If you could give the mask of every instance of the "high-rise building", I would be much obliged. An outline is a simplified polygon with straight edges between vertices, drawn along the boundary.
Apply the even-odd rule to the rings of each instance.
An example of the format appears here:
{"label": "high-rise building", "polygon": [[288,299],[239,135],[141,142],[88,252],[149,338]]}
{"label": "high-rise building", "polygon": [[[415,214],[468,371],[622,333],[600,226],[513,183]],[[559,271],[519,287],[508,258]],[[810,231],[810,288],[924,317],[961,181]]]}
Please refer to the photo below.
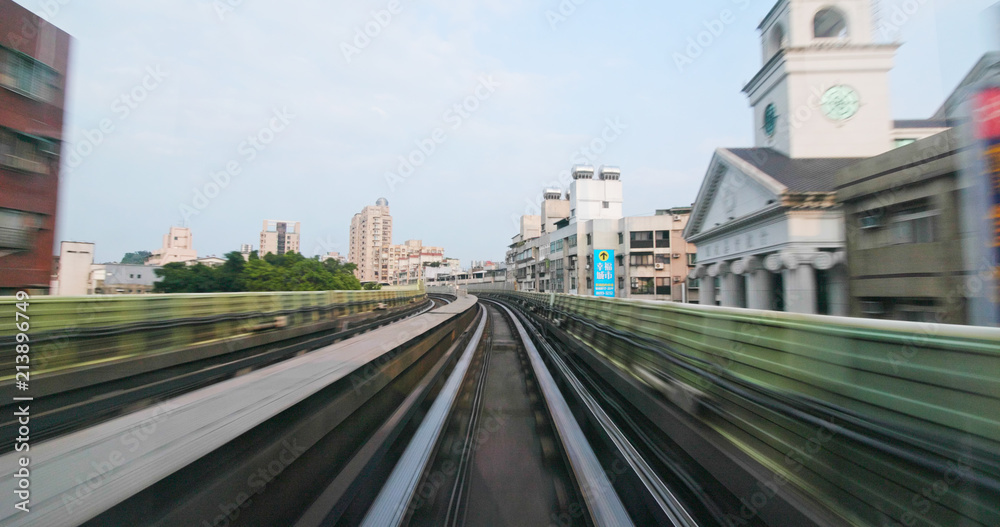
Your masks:
{"label": "high-rise building", "polygon": [[0,49],[0,190],[0,295],[8,295],[20,290],[43,293],[48,291],[52,272],[66,79],[70,40],[69,35],[10,0],[0,0],[0,35],[4,36]]}
{"label": "high-rise building", "polygon": [[349,238],[350,242],[348,258],[349,262],[356,264],[355,274],[361,282],[381,282],[390,283],[394,279],[398,256],[393,258],[389,251],[382,251],[392,245],[392,219],[390,214],[388,201],[384,198],[379,198],[374,206],[367,206],[352,218]]}
{"label": "high-rise building", "polygon": [[197,251],[193,249],[193,244],[192,235],[190,229],[185,227],[171,227],[169,232],[163,238],[163,243],[161,248],[153,251],[152,256],[146,261],[146,265],[161,266],[169,263],[193,261],[197,259]]}
{"label": "high-rise building", "polygon": [[293,222],[269,220],[264,220],[262,230],[260,234],[260,248],[259,255],[262,257],[269,253],[281,256],[286,253],[300,251],[300,222]]}

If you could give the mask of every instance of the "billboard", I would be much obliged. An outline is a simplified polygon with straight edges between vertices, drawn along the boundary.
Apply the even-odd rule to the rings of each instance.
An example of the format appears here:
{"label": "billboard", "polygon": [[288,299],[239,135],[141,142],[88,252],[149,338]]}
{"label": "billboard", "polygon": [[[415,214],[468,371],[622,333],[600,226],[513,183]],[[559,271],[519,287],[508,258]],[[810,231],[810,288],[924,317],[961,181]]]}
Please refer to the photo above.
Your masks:
{"label": "billboard", "polygon": [[594,267],[593,273],[594,291],[594,296],[601,297],[615,297],[615,250],[595,250],[593,255]]}
{"label": "billboard", "polygon": [[1000,304],[1000,87],[991,87],[982,90],[977,95],[974,107],[975,111],[974,123],[977,139],[980,143],[982,149],[984,177],[986,181],[987,207],[987,216],[985,236],[989,260],[993,267],[992,302],[995,306]]}
{"label": "billboard", "polygon": [[971,116],[971,158],[963,171],[963,183],[964,191],[963,208],[965,257],[974,265],[975,276],[981,278],[981,287],[970,287],[966,294],[969,300],[970,322],[975,325],[1000,326],[1000,86],[988,82],[972,89],[968,99],[969,109],[967,115]]}

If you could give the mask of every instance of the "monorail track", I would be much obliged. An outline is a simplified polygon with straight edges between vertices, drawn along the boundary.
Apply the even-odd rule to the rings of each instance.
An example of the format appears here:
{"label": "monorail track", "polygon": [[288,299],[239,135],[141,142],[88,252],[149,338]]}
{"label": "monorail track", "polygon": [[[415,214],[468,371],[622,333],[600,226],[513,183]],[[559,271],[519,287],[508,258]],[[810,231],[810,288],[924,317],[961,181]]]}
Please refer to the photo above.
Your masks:
{"label": "monorail track", "polygon": [[584,516],[586,511],[566,460],[566,455],[548,411],[524,345],[507,314],[492,305],[487,308],[489,330],[478,347],[441,440],[412,501],[403,524],[413,526],[508,525],[546,525],[563,517]]}

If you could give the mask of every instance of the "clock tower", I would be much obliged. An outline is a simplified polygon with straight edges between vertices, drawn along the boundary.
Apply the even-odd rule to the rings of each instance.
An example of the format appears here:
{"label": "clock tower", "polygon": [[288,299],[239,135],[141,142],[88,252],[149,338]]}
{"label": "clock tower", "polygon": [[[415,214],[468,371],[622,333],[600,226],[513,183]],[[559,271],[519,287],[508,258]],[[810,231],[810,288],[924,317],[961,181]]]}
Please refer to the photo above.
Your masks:
{"label": "clock tower", "polygon": [[852,158],[871,157],[892,149],[894,125],[890,109],[889,75],[898,45],[878,43],[874,41],[873,14],[870,0],[780,0],[759,25],[762,37],[764,66],[744,88],[754,111],[755,143],[757,147],[770,147],[792,158]]}

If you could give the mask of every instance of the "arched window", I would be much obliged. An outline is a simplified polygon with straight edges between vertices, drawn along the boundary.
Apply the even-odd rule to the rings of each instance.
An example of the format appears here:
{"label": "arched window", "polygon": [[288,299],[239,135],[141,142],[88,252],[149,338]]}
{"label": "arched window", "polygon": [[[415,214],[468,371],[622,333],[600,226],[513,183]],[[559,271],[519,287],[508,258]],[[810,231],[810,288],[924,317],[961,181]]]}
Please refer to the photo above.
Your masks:
{"label": "arched window", "polygon": [[818,11],[814,19],[814,34],[815,38],[843,38],[848,36],[848,26],[846,18],[842,12],[835,8],[826,8]]}
{"label": "arched window", "polygon": [[769,55],[772,56],[787,46],[787,39],[785,31],[782,25],[778,24],[770,31],[769,44]]}

